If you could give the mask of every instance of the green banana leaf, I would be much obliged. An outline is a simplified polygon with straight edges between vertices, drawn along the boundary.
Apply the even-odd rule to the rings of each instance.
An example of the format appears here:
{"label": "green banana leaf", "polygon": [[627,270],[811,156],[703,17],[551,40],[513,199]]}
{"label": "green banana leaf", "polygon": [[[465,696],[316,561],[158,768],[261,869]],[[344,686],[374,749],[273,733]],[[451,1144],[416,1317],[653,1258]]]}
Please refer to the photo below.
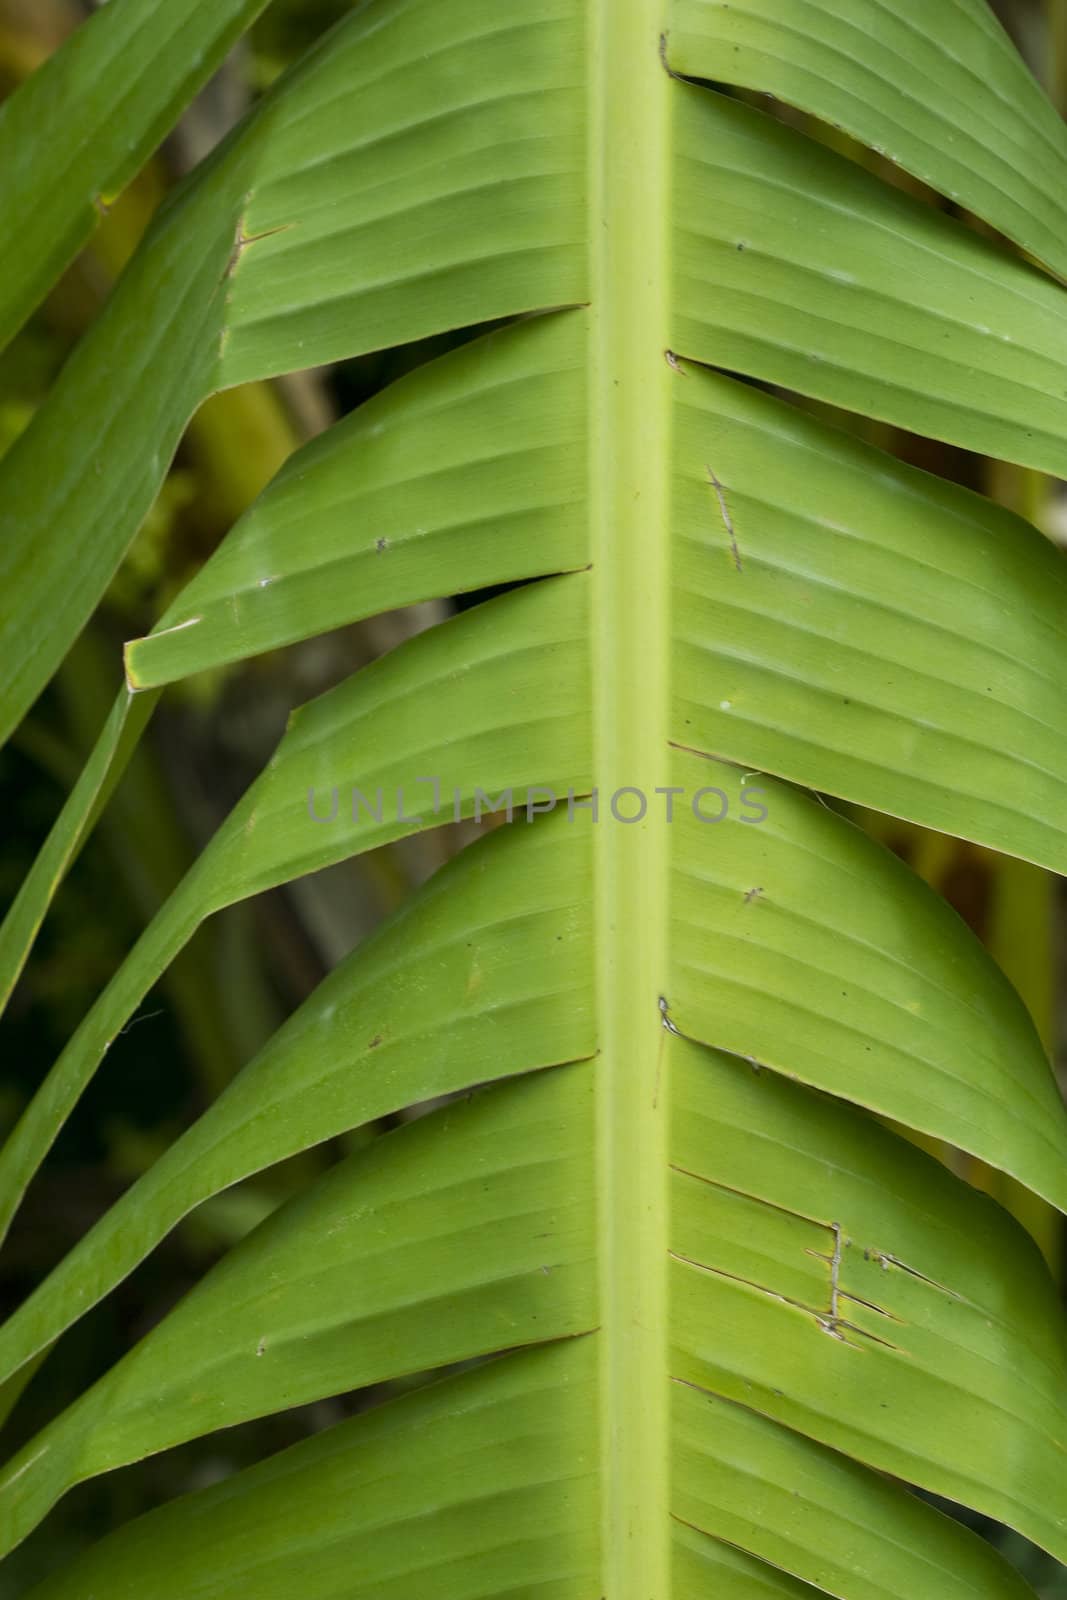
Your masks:
{"label": "green banana leaf", "polygon": [[[5,1228],[118,1033],[203,921],[233,903],[421,830],[491,813],[494,823],[335,968],[232,1082],[0,1326],[0,1384],[11,1401],[51,1349],[198,1206],[270,1166],[413,1105],[421,1115],[362,1142],[237,1243],[153,1329],[0,1467],[0,1552],[12,1551],[75,1485],[194,1439],[296,1406],[404,1379],[409,1392],[114,1531],[32,1590],[35,1600],[115,1597],[617,1600],[1026,1597],[1030,1586],[994,1549],[923,1496],[971,1507],[1067,1561],[1067,1339],[1053,1278],[1024,1227],[905,1135],[948,1141],[1067,1212],[1067,1114],[1033,1019],[972,931],[909,868],[821,798],[833,795],[1061,871],[1067,866],[1063,559],[1028,522],[812,416],[803,397],[1036,469],[1067,475],[1067,134],[984,5],[776,0],[368,0],[319,41],[173,196],[1,471],[5,734],[15,727],[90,616],[154,500],[190,416],[217,389],[455,330],[476,336],[407,375],[294,455],[145,637],[128,641],[117,707],[0,934],[4,994],[160,694],[179,681],[416,600],[515,586],[406,642],[307,706],[73,1033],[0,1152],[0,1226]],[[728,91],[757,91],[840,126],[988,224],[989,236]],[[55,192],[73,240],[78,207]]]}
{"label": "green banana leaf", "polygon": [[268,0],[110,0],[0,106],[0,169],[5,174],[1,203],[8,244],[0,298],[0,347],[10,340],[92,234],[100,220],[218,66],[228,50],[264,8]]}

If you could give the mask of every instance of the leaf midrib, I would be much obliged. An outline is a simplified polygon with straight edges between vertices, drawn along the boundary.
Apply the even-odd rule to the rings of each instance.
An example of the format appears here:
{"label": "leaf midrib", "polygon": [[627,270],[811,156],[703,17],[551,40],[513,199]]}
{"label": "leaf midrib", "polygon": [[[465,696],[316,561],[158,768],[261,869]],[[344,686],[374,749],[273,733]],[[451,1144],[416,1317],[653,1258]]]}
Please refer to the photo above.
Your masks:
{"label": "leaf midrib", "polygon": [[[666,976],[667,831],[655,818],[653,792],[667,777],[669,392],[668,335],[669,76],[662,63],[659,0],[596,0],[590,7],[590,477],[594,769],[601,809],[594,837],[597,995],[600,1051],[597,1061],[597,1194],[599,1207],[601,1360],[601,1523],[604,1591],[616,1600],[644,1600],[669,1593],[667,1314],[667,1085],[658,1081],[664,1035],[658,1001]],[[650,803],[644,821],[625,826],[610,815],[610,796],[624,785],[640,788]]]}

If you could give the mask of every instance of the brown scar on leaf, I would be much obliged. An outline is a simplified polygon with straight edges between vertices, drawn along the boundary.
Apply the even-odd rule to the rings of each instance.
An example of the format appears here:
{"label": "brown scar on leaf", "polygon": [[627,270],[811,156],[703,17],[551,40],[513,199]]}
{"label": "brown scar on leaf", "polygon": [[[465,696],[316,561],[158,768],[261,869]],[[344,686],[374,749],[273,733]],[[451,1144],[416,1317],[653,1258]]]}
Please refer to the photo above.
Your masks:
{"label": "brown scar on leaf", "polygon": [[[669,1165],[670,1170],[691,1178],[706,1185],[711,1188],[734,1195],[755,1205],[780,1214],[796,1218],[815,1227],[828,1229],[829,1225],[818,1218],[788,1206],[767,1199],[752,1192],[709,1177],[672,1161]],[[828,1262],[832,1258],[812,1250],[810,1254]]]}
{"label": "brown scar on leaf", "polygon": [[832,1337],[854,1349],[862,1349],[863,1345],[846,1337],[846,1333],[857,1335],[862,1340],[892,1349],[899,1347],[838,1315],[831,1317],[816,1311],[804,1302],[773,1290],[757,1281],[695,1259],[673,1250],[668,1250],[670,1258],[693,1268],[747,1287],[775,1302],[812,1316],[817,1326]]}
{"label": "brown scar on leaf", "polygon": [[861,1349],[862,1346],[845,1337],[843,1333],[837,1330],[843,1329],[851,1333],[859,1335],[862,1339],[874,1344],[893,1350],[900,1350],[901,1347],[886,1339],[872,1333],[868,1330],[860,1327],[845,1320],[838,1320],[833,1336],[853,1349]]}
{"label": "brown scar on leaf", "polygon": [[787,1305],[810,1314],[812,1309],[799,1301],[771,1289],[755,1280],[699,1260],[672,1249],[667,1251],[669,1258],[718,1278],[743,1285],[780,1304]]}
{"label": "brown scar on leaf", "polygon": [[840,1298],[865,1308],[891,1321],[902,1324],[904,1319],[900,1318],[894,1313],[876,1303],[842,1289],[840,1293]]}
{"label": "brown scar on leaf", "polygon": [[[679,1037],[684,1037],[670,1018],[668,1001],[665,996],[660,995],[657,1004],[662,1029],[667,1032]],[[661,1034],[657,1056],[652,1105],[653,1112],[658,1108],[665,1041]]]}
{"label": "brown scar on leaf", "polygon": [[659,37],[659,58],[664,69],[671,78],[681,81],[682,75],[674,71],[668,62],[668,31],[663,31]]}
{"label": "brown scar on leaf", "polygon": [[809,1252],[830,1263],[830,1308],[827,1316],[817,1316],[816,1320],[820,1328],[832,1337],[843,1340],[843,1336],[839,1330],[841,1322],[839,1311],[840,1288],[839,1281],[842,1247],[842,1237],[840,1223],[832,1222],[829,1226],[833,1234],[834,1242],[832,1254],[828,1257],[822,1255],[818,1252]]}
{"label": "brown scar on leaf", "polygon": [[900,1348],[887,1339],[878,1336],[840,1316],[836,1283],[832,1283],[832,1312],[828,1315],[817,1311],[805,1302],[773,1290],[757,1281],[698,1260],[674,1250],[668,1250],[671,1259],[712,1275],[747,1287],[771,1300],[812,1317],[816,1325],[824,1332],[853,1349],[863,1349],[864,1345],[846,1337],[846,1333],[857,1335],[861,1340],[895,1350]]}
{"label": "brown scar on leaf", "polygon": [[662,1027],[668,1032],[680,1037],[684,1037],[669,1015],[669,1004],[666,997],[662,995],[658,997],[658,1010],[660,1015]]}
{"label": "brown scar on leaf", "polygon": [[366,1049],[375,1049],[381,1045],[383,1041],[383,1036],[380,1034],[376,1034],[369,1042]]}
{"label": "brown scar on leaf", "polygon": [[226,269],[225,277],[232,276],[240,259],[246,247],[263,239],[289,230],[295,224],[285,223],[253,235],[246,235],[243,230],[243,224],[239,225],[235,241]]}
{"label": "brown scar on leaf", "polygon": [[882,1269],[886,1271],[893,1267],[940,1291],[954,1300],[965,1303],[965,1297],[896,1257],[890,1253],[868,1248],[863,1251],[865,1260],[878,1262]]}
{"label": "brown scar on leaf", "polygon": [[683,376],[687,375],[676,354],[672,350],[668,349],[664,352],[666,361],[673,371]]}
{"label": "brown scar on leaf", "polygon": [[725,497],[724,487],[716,475],[710,464],[706,464],[706,470],[709,481],[716,495],[723,522],[729,537],[731,551],[735,567],[739,573],[743,570],[736,533]]}
{"label": "brown scar on leaf", "polygon": [[832,1222],[831,1227],[834,1238],[834,1248],[831,1263],[831,1277],[830,1290],[831,1294],[830,1315],[832,1320],[835,1324],[839,1319],[839,1282],[842,1247],[842,1239],[840,1223]]}

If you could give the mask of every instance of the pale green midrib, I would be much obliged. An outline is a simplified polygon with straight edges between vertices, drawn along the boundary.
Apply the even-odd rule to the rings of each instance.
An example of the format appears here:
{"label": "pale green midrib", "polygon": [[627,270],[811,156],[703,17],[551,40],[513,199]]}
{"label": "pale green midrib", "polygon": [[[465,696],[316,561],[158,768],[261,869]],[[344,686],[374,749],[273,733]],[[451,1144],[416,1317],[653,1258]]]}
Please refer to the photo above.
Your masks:
{"label": "pale green midrib", "polygon": [[667,782],[667,521],[668,467],[667,262],[669,78],[660,60],[661,0],[590,0],[591,500],[595,760],[602,810],[594,838],[598,1015],[598,1182],[602,1358],[601,1417],[603,1592],[608,1600],[668,1600],[670,1592],[668,1494],[666,1081],[656,1082],[663,1035],[658,1005],[666,970],[667,827],[650,805],[645,823],[624,826],[605,813],[610,795],[624,784],[651,792]]}

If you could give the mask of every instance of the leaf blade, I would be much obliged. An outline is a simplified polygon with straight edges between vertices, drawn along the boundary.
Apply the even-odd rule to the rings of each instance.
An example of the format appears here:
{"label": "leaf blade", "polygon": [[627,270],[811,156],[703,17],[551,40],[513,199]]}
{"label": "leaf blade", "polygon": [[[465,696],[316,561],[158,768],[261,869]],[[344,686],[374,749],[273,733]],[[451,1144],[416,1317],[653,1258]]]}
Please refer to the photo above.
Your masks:
{"label": "leaf blade", "polygon": [[[252,1591],[265,1600],[284,1600],[298,1587],[307,1600],[334,1600],[339,1582],[354,1600],[406,1600],[414,1591],[424,1600],[490,1600],[512,1586],[518,1568],[528,1600],[584,1600],[597,1580],[599,1554],[591,1508],[596,1492],[592,1351],[581,1338],[504,1357],[465,1375],[439,1382],[319,1434],[221,1485],[175,1502],[119,1531],[34,1591],[34,1600],[81,1600],[88,1584],[101,1583],[113,1600],[135,1600],[150,1578],[159,1600],[197,1595],[198,1600],[239,1600]],[[217,1554],[209,1572],[201,1559],[205,1540]]]}
{"label": "leaf blade", "polygon": [[700,806],[702,822],[690,803],[673,826],[670,1017],[684,1035],[797,1075],[801,1080],[974,1153],[1067,1210],[1067,1113],[1033,1023],[1014,990],[954,911],[884,848],[816,800],[766,779],[759,786],[766,819],[755,824],[738,801],[747,777],[721,763],[679,750],[673,781]]}
{"label": "leaf blade", "polygon": [[860,0],[846,11],[820,0],[801,0],[782,16],[768,0],[735,0],[727,7],[714,0],[672,0],[668,54],[673,68],[684,74],[742,85],[804,109],[848,133],[979,216],[1066,278],[1067,140],[1062,121],[1038,87],[990,9],[978,0],[964,0],[933,13],[918,0],[886,6],[875,0]]}
{"label": "leaf blade", "polygon": [[484,337],[400,380],[295,455],[178,597],[150,635],[126,645],[127,678],[139,690],[239,659],[411,602],[584,567],[588,558],[584,512],[585,416],[582,320],[568,314],[535,319]]}
{"label": "leaf blade", "polygon": [[[441,8],[422,0],[399,0],[353,12],[295,72],[285,77],[165,206],[90,332],[82,340],[29,426],[0,463],[0,585],[18,585],[22,604],[0,619],[0,648],[15,665],[0,694],[0,739],[6,738],[46,682],[105,589],[154,499],[186,424],[198,405],[218,388],[520,313],[582,302],[586,296],[581,98],[573,75],[583,53],[576,0],[537,0],[520,61],[501,30],[467,1]],[[327,193],[293,169],[303,160],[308,122],[351,139],[372,107],[399,96],[390,76],[407,83],[406,93],[449,98],[483,58],[486,69],[498,68],[511,90],[493,103],[504,134],[495,150],[443,147],[432,122],[396,143],[399,164],[391,186],[392,227],[366,230],[361,249],[337,229],[375,220],[380,205],[372,175],[324,157]],[[499,190],[471,203],[462,187],[486,161],[503,163]],[[445,223],[459,232],[459,250],[433,276]],[[373,96],[353,63],[363,56],[380,85]],[[546,95],[557,105],[552,127],[545,133],[540,109]],[[545,246],[535,220],[544,213],[556,237]],[[434,226],[426,229],[427,182]],[[335,235],[330,263],[322,253]]]}
{"label": "leaf blade", "polygon": [[[64,1492],[77,1482],[223,1426],[369,1384],[521,1345],[572,1336],[596,1325],[595,1295],[590,1280],[590,1176],[581,1155],[591,1132],[591,1074],[580,1067],[533,1075],[428,1114],[342,1162],[307,1191],[285,1204],[228,1254],[144,1340],[7,1465],[0,1477],[5,1489],[0,1541],[6,1551],[20,1541]],[[412,1159],[395,1160],[395,1146],[402,1141]],[[310,1258],[305,1243],[310,1229],[319,1242]]]}
{"label": "leaf blade", "polygon": [[443,868],[388,925],[354,950],[328,977],[199,1119],[117,1202],[0,1329],[0,1372],[14,1373],[126,1276],[179,1220],[211,1195],[317,1143],[418,1102],[594,1054],[588,901],[591,886],[588,840],[560,817],[495,831]]}
{"label": "leaf blade", "polygon": [[675,726],[688,744],[1061,870],[1067,863],[1060,822],[1067,798],[1067,719],[1060,670],[1067,631],[1067,585],[1059,552],[1027,523],[976,495],[921,472],[750,387],[686,364],[676,386],[673,655]]}
{"label": "leaf blade", "polygon": [[1067,472],[1067,292],[1044,276],[956,222],[889,187],[844,158],[748,107],[706,90],[678,84],[675,183],[675,269],[672,347],[678,355],[759,378],[948,442],[1057,474]]}
{"label": "leaf blade", "polygon": [[[90,237],[107,205],[121,192],[243,32],[264,8],[268,0],[174,0],[145,4],[143,0],[113,0],[95,13],[0,107],[0,169],[6,174],[0,220],[6,238],[18,238],[20,248],[8,252],[0,303],[0,348],[8,343]],[[78,129],[73,145],[66,135],[70,127]]]}

